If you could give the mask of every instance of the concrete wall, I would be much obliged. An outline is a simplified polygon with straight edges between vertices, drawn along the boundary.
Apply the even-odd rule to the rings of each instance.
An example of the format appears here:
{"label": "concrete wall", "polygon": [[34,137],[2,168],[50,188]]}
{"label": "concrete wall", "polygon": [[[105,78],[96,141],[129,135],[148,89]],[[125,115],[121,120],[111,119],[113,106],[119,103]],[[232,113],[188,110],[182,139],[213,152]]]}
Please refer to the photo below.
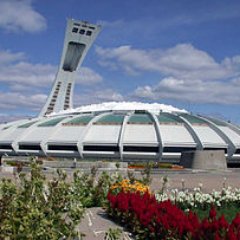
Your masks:
{"label": "concrete wall", "polygon": [[[106,168],[117,169],[116,164],[116,162],[103,162],[99,161],[93,162],[84,162],[76,161],[78,162],[70,161],[43,161],[43,165],[44,167],[61,168],[74,168],[85,169],[94,167],[101,168]],[[119,168],[126,168],[128,167],[128,163],[118,162],[119,164]]]}
{"label": "concrete wall", "polygon": [[227,164],[225,154],[223,150],[195,150],[197,151],[193,151],[183,152],[181,156],[180,165],[181,165],[186,168],[199,169],[227,169]]}

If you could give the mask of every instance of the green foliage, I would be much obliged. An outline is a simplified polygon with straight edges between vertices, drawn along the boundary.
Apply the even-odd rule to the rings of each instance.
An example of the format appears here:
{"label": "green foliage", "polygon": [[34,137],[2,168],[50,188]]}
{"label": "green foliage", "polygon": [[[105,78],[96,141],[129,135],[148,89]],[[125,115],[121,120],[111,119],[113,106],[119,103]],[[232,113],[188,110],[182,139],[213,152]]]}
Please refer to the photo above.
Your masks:
{"label": "green foliage", "polygon": [[[75,172],[71,181],[67,179],[67,175],[63,170],[58,170],[56,175],[52,180],[47,180],[41,170],[41,166],[32,158],[31,165],[31,172],[27,174],[20,173],[16,174],[17,183],[12,182],[11,180],[3,179],[0,182],[0,239],[45,239],[82,239],[83,235],[76,228],[84,214],[84,207],[88,207],[105,206],[109,189],[112,184],[122,181],[122,177],[118,172],[111,174],[104,172],[98,175],[98,168],[92,168],[90,174],[78,171]],[[109,237],[113,236],[117,236],[115,232],[111,230]]]}
{"label": "green foliage", "polygon": [[91,174],[87,174],[79,171],[76,171],[73,176],[73,181],[71,191],[72,189],[72,195],[83,204],[84,207],[96,207],[103,206],[106,202],[106,197],[110,187],[113,183],[117,182],[122,180],[122,176],[117,173],[112,175],[110,175],[104,171],[97,179],[97,168],[96,170],[95,168],[91,170]]}
{"label": "green foliage", "polygon": [[166,175],[162,177],[161,180],[162,185],[160,190],[159,193],[159,194],[163,194],[167,188],[167,187],[169,180],[168,176]]}
{"label": "green foliage", "polygon": [[19,174],[19,182],[16,186],[12,181],[3,179],[0,183],[0,239],[62,239],[71,239],[75,237],[80,237],[81,233],[77,232],[76,225],[79,224],[84,212],[81,202],[76,200],[72,193],[70,184],[66,182],[66,175],[63,171],[58,171],[58,176],[51,181],[46,181],[45,177],[41,171],[40,166],[35,163],[37,162],[31,162],[31,172],[29,175]]}
{"label": "green foliage", "polygon": [[121,237],[123,232],[122,230],[118,228],[114,229],[115,228],[109,228],[109,229],[106,233],[104,237],[104,240],[120,240],[120,236]]}
{"label": "green foliage", "polygon": [[[229,203],[228,205],[217,208],[217,217],[221,217],[219,216],[224,215],[226,219],[230,224],[232,221],[235,217],[238,212],[239,214],[239,205],[233,203]],[[192,209],[192,211],[196,213],[200,219],[208,218],[209,212],[211,208],[209,205],[208,207],[204,208],[204,209],[199,207],[195,209]]]}
{"label": "green foliage", "polygon": [[99,178],[97,183],[95,187],[94,196],[94,200],[95,206],[103,206],[106,204],[107,200],[107,196],[110,186],[117,181],[117,182],[122,180],[122,179],[121,175],[117,174],[115,175],[110,175],[106,172],[104,171]]}
{"label": "green foliage", "polygon": [[167,169],[171,169],[173,165],[172,163],[157,163],[154,167],[154,168]]}
{"label": "green foliage", "polygon": [[141,182],[146,185],[150,185],[152,181],[152,179],[150,175],[151,175],[151,171],[153,167],[153,164],[149,162],[148,162],[145,167],[143,171],[141,172],[142,176],[142,178]]}
{"label": "green foliage", "polygon": [[171,169],[175,166],[177,166],[171,163],[153,162],[145,161],[147,162],[137,162],[129,163],[128,166],[130,168],[142,169],[146,167],[146,166],[150,164],[153,169]]}
{"label": "green foliage", "polygon": [[115,165],[118,170],[120,167],[120,163],[118,162],[117,161]]}
{"label": "green foliage", "polygon": [[135,176],[133,171],[128,170],[127,173],[128,179],[129,179],[131,184],[132,184],[137,180]]}

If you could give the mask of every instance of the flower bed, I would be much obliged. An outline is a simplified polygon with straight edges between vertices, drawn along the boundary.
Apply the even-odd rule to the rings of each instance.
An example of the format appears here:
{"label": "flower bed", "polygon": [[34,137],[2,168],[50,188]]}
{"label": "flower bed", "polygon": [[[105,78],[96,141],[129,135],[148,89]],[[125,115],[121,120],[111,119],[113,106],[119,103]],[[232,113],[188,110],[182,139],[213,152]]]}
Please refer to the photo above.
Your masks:
{"label": "flower bed", "polygon": [[[168,163],[147,163],[150,164],[152,169],[167,169],[180,170],[185,169],[182,166],[174,164]],[[129,169],[145,169],[147,165],[146,163],[130,163],[128,166]]]}
{"label": "flower bed", "polygon": [[142,193],[149,192],[149,187],[145,185],[140,182],[135,180],[132,182],[128,179],[124,179],[120,182],[118,182],[114,184],[110,187],[110,192],[115,193],[115,194],[121,192],[138,192]]}
{"label": "flower bed", "polygon": [[236,188],[226,187],[228,188],[222,188],[222,190],[220,191],[216,191],[214,190],[210,193],[203,193],[200,188],[196,188],[191,192],[186,191],[188,190],[183,191],[179,191],[175,189],[171,191],[157,194],[155,194],[156,198],[159,202],[167,200],[169,200],[174,203],[178,205],[181,209],[185,210],[195,208],[199,208],[204,209],[209,207],[212,205],[219,207],[231,204],[235,204],[239,205],[240,203],[240,189]]}
{"label": "flower bed", "polygon": [[132,188],[129,192],[127,189],[115,192],[114,191],[120,188],[114,188],[109,191],[107,198],[109,203],[107,211],[112,218],[128,227],[130,231],[134,233],[137,239],[194,239],[198,240],[207,239],[212,240],[223,239],[227,239],[231,240],[236,239],[240,239],[240,216],[238,213],[231,223],[226,222],[224,215],[217,217],[217,213],[214,207],[212,207],[207,218],[200,220],[198,216],[190,210],[188,214],[175,205],[169,200],[159,202],[154,195],[150,194],[149,189],[145,191],[133,191]]}

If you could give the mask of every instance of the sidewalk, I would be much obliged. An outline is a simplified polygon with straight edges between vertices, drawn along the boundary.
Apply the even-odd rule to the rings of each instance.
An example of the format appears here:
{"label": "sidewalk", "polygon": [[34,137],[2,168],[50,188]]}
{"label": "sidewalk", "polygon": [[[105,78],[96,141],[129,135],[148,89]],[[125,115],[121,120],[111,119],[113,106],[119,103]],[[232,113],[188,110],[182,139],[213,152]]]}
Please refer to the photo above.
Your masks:
{"label": "sidewalk", "polygon": [[101,208],[94,207],[94,208],[87,208],[83,219],[80,224],[79,228],[80,232],[85,234],[87,236],[82,239],[85,240],[104,240],[105,233],[109,230],[109,228],[117,229],[118,228],[122,230],[123,232],[121,239],[122,240],[131,240],[134,238],[131,238],[127,232],[124,232],[124,229],[120,226],[109,220],[104,210]]}

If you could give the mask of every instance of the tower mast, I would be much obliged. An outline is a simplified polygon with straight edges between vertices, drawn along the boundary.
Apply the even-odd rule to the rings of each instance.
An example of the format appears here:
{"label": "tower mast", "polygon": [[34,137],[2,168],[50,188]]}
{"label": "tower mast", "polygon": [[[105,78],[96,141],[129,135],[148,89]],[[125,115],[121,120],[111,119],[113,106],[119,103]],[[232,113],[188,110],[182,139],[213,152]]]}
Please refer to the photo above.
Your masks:
{"label": "tower mast", "polygon": [[68,19],[67,24],[65,35],[63,50],[60,64],[51,92],[48,97],[46,102],[39,115],[40,116],[44,116],[52,113],[53,112],[57,112],[71,108],[72,108],[72,100],[74,85],[75,80],[74,79],[76,72],[77,68],[81,65],[89,49],[93,43],[101,29],[100,25],[91,24],[85,21],[79,21],[71,19]]}

